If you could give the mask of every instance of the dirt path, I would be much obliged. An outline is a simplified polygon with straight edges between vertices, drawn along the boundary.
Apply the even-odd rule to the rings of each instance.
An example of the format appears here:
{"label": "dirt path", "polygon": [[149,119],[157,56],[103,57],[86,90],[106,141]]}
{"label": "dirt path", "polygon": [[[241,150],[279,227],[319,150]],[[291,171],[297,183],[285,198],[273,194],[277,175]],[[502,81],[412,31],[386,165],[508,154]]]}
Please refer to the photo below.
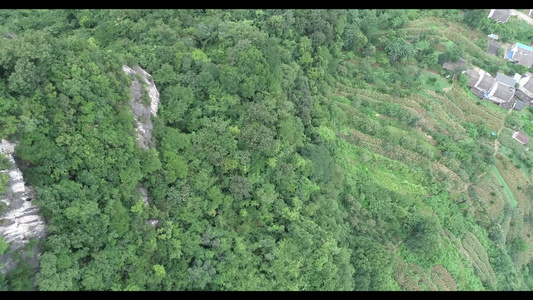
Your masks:
{"label": "dirt path", "polygon": [[532,18],[526,14],[523,13],[515,9],[511,9],[512,13],[518,17],[516,18],[519,18],[527,22],[528,24],[533,25],[533,18]]}

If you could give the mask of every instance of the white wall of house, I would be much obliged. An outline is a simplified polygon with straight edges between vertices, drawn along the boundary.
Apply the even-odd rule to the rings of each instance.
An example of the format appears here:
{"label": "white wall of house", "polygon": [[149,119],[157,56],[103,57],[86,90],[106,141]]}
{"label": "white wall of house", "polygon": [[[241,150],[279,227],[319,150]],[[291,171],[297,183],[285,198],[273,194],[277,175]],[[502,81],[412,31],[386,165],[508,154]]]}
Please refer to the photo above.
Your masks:
{"label": "white wall of house", "polygon": [[491,89],[486,97],[487,99],[495,102],[500,103],[507,102],[494,96],[495,93],[499,87],[499,84],[497,83],[495,83]]}
{"label": "white wall of house", "polygon": [[480,70],[479,69],[478,74],[480,74],[480,76],[478,80],[474,85],[474,88],[476,88],[484,92],[488,92],[484,90],[479,88],[478,86],[479,84],[482,80],[485,75],[486,72],[484,70]]}

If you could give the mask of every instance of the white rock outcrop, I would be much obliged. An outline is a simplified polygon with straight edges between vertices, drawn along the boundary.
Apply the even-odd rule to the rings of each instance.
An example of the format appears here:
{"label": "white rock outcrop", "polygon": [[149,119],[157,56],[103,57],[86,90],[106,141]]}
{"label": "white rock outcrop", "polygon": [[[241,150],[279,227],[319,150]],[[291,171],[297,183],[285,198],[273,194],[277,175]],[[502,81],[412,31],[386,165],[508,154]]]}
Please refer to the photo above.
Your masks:
{"label": "white rock outcrop", "polygon": [[[12,164],[9,170],[3,170],[0,172],[9,174],[9,189],[7,193],[2,196],[1,201],[8,206],[0,216],[0,234],[9,244],[12,250],[19,249],[29,242],[30,238],[41,238],[45,236],[46,232],[44,219],[38,215],[39,208],[31,203],[35,194],[33,188],[25,185],[22,173],[18,168],[13,156],[16,144],[1,139],[0,148],[0,152],[6,155],[8,159]],[[5,274],[12,264],[6,264],[1,272]],[[9,261],[9,256],[6,261]]]}
{"label": "white rock outcrop", "polygon": [[[137,135],[137,141],[140,147],[147,150],[150,146],[151,134],[153,127],[151,121],[151,117],[157,115],[160,98],[158,91],[151,75],[138,66],[134,67],[133,69],[123,64],[122,69],[128,76],[133,77],[130,88],[132,95],[132,99],[130,102],[130,107],[134,115],[137,127],[136,129]],[[141,102],[141,97],[144,86],[146,86],[147,94],[150,99],[150,106],[148,107]],[[143,83],[139,82],[138,78],[134,77],[138,74],[142,79]]]}

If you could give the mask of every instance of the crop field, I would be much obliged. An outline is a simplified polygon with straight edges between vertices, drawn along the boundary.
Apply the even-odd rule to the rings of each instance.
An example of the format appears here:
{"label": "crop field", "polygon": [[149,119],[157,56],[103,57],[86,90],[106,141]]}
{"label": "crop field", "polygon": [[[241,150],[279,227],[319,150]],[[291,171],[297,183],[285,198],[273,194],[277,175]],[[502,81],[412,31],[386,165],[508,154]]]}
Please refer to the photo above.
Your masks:
{"label": "crop field", "polygon": [[[359,172],[364,172],[370,174],[372,178],[384,188],[392,190],[402,194],[425,195],[426,191],[419,184],[422,179],[421,175],[406,165],[371,152],[366,149],[352,145],[346,142],[339,140],[339,147],[340,153],[339,162],[348,172],[348,174],[355,174]],[[361,159],[357,153],[360,153],[368,158]],[[357,161],[359,163],[352,163]]]}
{"label": "crop field", "polygon": [[409,266],[410,270],[415,278],[419,278],[418,279],[419,286],[421,286],[423,290],[436,291],[438,291],[438,289],[434,282],[433,282],[428,274],[419,266],[413,263],[410,263]]}
{"label": "crop field", "polygon": [[448,270],[441,265],[437,264],[430,270],[431,278],[435,283],[440,291],[457,291],[457,285],[454,280],[452,276],[448,271]]}
{"label": "crop field", "polygon": [[[424,18],[410,21],[402,30],[409,36],[418,35],[425,35],[426,38],[431,37],[441,40],[441,42],[445,47],[448,40],[458,45],[462,45],[466,52],[464,58],[468,60],[474,57],[490,61],[492,63],[500,66],[505,65],[505,61],[495,56],[488,53],[483,49],[480,48],[476,43],[479,39],[486,38],[486,36],[483,32],[476,30],[470,30],[463,26],[457,25],[438,18]],[[444,26],[441,24],[449,24],[448,26]]]}
{"label": "crop field", "polygon": [[501,183],[494,171],[491,170],[491,172],[487,172],[480,178],[480,182],[472,187],[479,196],[480,200],[479,206],[486,212],[490,219],[495,220],[502,214],[505,204],[511,201],[507,193],[500,187]]}
{"label": "crop field", "polygon": [[508,158],[504,156],[503,158],[498,161],[498,170],[502,177],[507,184],[507,186],[512,192],[517,203],[510,203],[514,206],[518,205],[521,211],[526,212],[529,210],[531,200],[527,194],[527,188],[529,184],[529,181],[524,173],[519,169],[514,166]]}
{"label": "crop field", "polygon": [[497,167],[496,166],[492,166],[492,170],[494,174],[503,188],[506,193],[507,196],[510,201],[510,203],[514,208],[517,204],[517,202],[515,198],[513,193],[500,173]]}
{"label": "crop field", "polygon": [[409,291],[423,291],[424,289],[418,285],[418,279],[414,278],[410,273],[410,269],[404,261],[397,257],[395,261],[396,262],[393,271],[393,275],[395,280],[402,289]]}
{"label": "crop field", "polygon": [[520,166],[520,168],[519,168],[524,174],[527,178],[529,180],[531,180],[531,173],[532,169],[528,167],[525,163],[516,156],[513,150],[507,147],[503,146],[499,146],[499,153],[505,154],[512,162],[512,164]]}

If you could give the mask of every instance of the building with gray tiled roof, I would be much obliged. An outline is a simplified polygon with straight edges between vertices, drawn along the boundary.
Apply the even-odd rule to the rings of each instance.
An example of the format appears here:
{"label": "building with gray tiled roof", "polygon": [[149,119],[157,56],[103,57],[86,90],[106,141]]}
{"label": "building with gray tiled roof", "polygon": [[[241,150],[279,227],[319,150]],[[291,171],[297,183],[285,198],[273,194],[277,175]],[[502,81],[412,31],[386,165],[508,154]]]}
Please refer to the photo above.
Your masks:
{"label": "building with gray tiled roof", "polygon": [[497,105],[501,108],[508,109],[514,106],[516,102],[513,98],[511,101],[506,102],[502,102]]}
{"label": "building with gray tiled roof", "polygon": [[472,87],[471,86],[470,90],[474,95],[481,99],[483,98],[485,93],[476,88]]}
{"label": "building with gray tiled roof", "polygon": [[531,105],[533,101],[533,97],[530,97],[519,89],[518,89],[514,91],[516,92],[515,93],[514,97],[518,100],[524,101],[525,105]]}
{"label": "building with gray tiled roof", "polygon": [[478,81],[480,77],[480,74],[477,72],[471,69],[469,69],[464,72],[465,74],[469,79],[467,86],[473,88]]}
{"label": "building with gray tiled roof", "polygon": [[533,79],[531,75],[533,75],[533,74],[528,74],[522,78],[519,82],[519,86],[518,90],[519,90],[529,97],[532,98],[533,98]]}
{"label": "building with gray tiled roof", "polygon": [[516,83],[516,80],[513,78],[506,75],[502,73],[497,73],[496,77],[495,78],[496,81],[503,83],[509,86],[514,88]]}
{"label": "building with gray tiled roof", "polygon": [[509,18],[511,15],[511,10],[509,9],[491,9],[489,13],[488,18],[492,19],[498,22],[503,23],[507,22]]}
{"label": "building with gray tiled roof", "polygon": [[518,64],[523,65],[529,68],[533,65],[533,47],[522,44],[517,42],[513,47],[508,53],[507,55],[507,59]]}
{"label": "building with gray tiled roof", "polygon": [[465,59],[461,58],[460,58],[458,62],[446,62],[442,64],[442,67],[447,70],[452,72],[466,66],[467,61]]}
{"label": "building with gray tiled roof", "polygon": [[514,104],[514,109],[517,110],[521,110],[523,108],[524,104],[524,102],[520,100],[517,100],[515,106]]}
{"label": "building with gray tiled roof", "polygon": [[487,95],[486,98],[490,100],[498,103],[511,101],[514,95],[514,89],[503,83],[498,81],[496,81],[496,82]]}
{"label": "building with gray tiled roof", "polygon": [[490,54],[498,56],[498,51],[501,47],[502,45],[495,40],[491,38],[488,38],[488,48],[487,52]]}
{"label": "building with gray tiled roof", "polygon": [[495,80],[489,73],[482,71],[481,72],[480,77],[481,77],[474,87],[475,87],[482,91],[487,92],[491,89],[495,82]]}

